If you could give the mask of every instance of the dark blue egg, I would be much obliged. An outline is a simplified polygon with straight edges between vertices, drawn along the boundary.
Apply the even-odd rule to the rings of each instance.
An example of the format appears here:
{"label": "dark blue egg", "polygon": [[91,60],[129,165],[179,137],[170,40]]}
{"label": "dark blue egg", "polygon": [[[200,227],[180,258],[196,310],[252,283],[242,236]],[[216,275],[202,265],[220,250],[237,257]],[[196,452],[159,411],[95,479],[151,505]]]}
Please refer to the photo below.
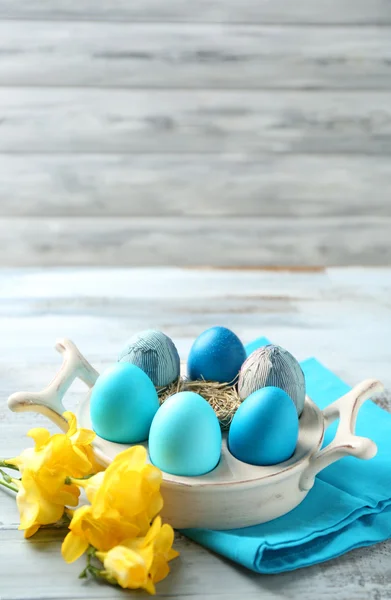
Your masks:
{"label": "dark blue egg", "polygon": [[299,429],[299,421],[295,405],[287,393],[279,388],[270,386],[259,389],[246,398],[236,411],[230,426],[228,437],[228,448],[232,455],[242,462],[262,466],[278,464],[289,459],[294,452],[297,444]]}
{"label": "dark blue egg", "polygon": [[187,366],[188,370],[188,375],[191,380],[206,379],[204,380],[226,383],[233,381],[238,375],[240,369],[246,358],[246,351],[240,339],[230,330],[224,327],[217,326],[204,331],[194,342],[189,354]]}

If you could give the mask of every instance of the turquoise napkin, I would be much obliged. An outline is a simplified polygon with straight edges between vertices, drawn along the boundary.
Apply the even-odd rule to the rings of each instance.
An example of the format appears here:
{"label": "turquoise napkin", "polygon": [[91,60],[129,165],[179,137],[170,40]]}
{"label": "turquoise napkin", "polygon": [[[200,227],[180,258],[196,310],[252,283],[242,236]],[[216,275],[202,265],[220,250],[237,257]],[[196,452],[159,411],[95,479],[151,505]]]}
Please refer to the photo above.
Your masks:
{"label": "turquoise napkin", "polygon": [[[314,486],[302,503],[291,512],[270,522],[242,529],[219,531],[200,529],[189,529],[184,531],[185,535],[212,550],[252,570],[262,573],[279,573],[322,562],[339,556],[352,549],[371,545],[391,537],[391,415],[368,400],[361,408],[357,422],[356,433],[374,439],[379,448],[375,458],[365,461],[351,457],[344,458],[329,466],[318,474]],[[322,409],[347,392],[351,388],[315,359],[311,358],[301,363],[305,375],[308,395]],[[265,338],[259,338],[246,347],[247,353],[270,342]],[[327,429],[324,445],[334,437],[336,424]]]}

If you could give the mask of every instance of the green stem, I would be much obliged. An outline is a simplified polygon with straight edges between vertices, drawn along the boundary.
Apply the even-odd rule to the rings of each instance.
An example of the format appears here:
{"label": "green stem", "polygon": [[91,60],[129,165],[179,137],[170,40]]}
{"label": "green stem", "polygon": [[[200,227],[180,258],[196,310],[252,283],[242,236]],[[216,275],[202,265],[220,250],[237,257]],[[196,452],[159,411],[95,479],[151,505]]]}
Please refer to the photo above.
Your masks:
{"label": "green stem", "polygon": [[85,569],[80,573],[79,577],[80,579],[85,578],[87,577],[90,572],[91,574],[94,568],[91,564],[91,559],[95,556],[96,550],[93,546],[90,545],[86,553],[86,557],[87,563]]}
{"label": "green stem", "polygon": [[11,469],[19,471],[19,468],[11,463],[9,463],[5,460],[0,460],[0,467]]}
{"label": "green stem", "polygon": [[92,474],[86,475],[80,478],[72,477],[67,476],[64,483],[67,485],[71,485],[73,482],[74,481],[80,481],[87,480],[91,478],[96,474],[94,473]]}
{"label": "green stem", "polygon": [[86,553],[86,557],[87,563],[85,569],[80,573],[79,578],[86,578],[90,575],[95,578],[104,580],[112,585],[118,585],[118,582],[112,577],[103,569],[99,569],[92,564],[92,561],[96,555],[96,548],[90,545]]}
{"label": "green stem", "polygon": [[2,485],[7,488],[17,493],[18,491],[17,487],[11,484],[5,482],[4,480],[0,479],[0,485]]}

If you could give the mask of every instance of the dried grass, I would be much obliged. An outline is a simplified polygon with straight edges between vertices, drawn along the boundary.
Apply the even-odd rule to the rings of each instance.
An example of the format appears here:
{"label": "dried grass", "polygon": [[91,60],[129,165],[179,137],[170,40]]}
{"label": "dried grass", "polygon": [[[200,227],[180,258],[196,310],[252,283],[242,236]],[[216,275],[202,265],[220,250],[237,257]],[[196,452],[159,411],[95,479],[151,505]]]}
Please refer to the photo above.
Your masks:
{"label": "dried grass", "polygon": [[191,381],[184,378],[180,378],[168,386],[158,390],[159,398],[161,404],[174,394],[183,391],[191,391],[200,395],[207,400],[214,410],[220,423],[222,430],[227,430],[237,409],[242,402],[238,394],[235,382],[227,383],[221,383],[213,381],[207,381],[203,380]]}

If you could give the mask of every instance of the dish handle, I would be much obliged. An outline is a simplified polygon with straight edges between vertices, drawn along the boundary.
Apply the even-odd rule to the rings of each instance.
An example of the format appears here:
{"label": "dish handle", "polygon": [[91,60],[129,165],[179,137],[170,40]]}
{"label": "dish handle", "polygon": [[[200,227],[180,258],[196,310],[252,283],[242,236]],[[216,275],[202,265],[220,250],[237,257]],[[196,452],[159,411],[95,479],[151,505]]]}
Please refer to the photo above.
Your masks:
{"label": "dish handle", "polygon": [[309,464],[302,474],[299,484],[301,491],[307,491],[312,488],[316,474],[332,463],[347,455],[367,460],[373,458],[377,452],[377,445],[368,438],[355,435],[355,428],[357,416],[362,404],[374,394],[384,390],[383,385],[377,380],[368,379],[359,384],[346,394],[325,408],[323,412],[325,429],[339,417],[339,424],[334,438],[327,446],[313,454],[310,458]]}
{"label": "dish handle", "polygon": [[61,339],[56,342],[55,349],[63,355],[63,362],[60,370],[48,386],[43,390],[39,392],[18,392],[11,395],[8,400],[8,407],[15,412],[36,412],[46,416],[64,432],[68,431],[68,424],[63,415],[65,409],[62,402],[64,396],[66,392],[77,377],[86,383],[89,388],[93,387],[99,375],[99,373],[91,366],[71,340],[67,339]]}

